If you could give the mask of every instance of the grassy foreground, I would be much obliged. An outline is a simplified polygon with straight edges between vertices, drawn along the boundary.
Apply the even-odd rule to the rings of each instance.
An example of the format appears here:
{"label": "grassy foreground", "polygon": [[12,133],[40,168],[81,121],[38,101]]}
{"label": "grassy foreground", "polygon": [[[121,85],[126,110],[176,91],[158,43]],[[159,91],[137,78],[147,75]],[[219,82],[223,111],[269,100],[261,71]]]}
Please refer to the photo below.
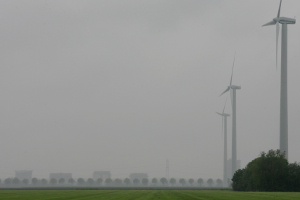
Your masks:
{"label": "grassy foreground", "polygon": [[300,193],[295,193],[255,192],[237,192],[229,191],[207,190],[0,190],[0,199],[11,200],[20,199],[24,200],[28,199],[33,200],[68,199],[89,200],[97,199],[114,200],[112,199],[132,200],[136,199],[141,200],[163,199],[178,200],[191,200],[195,199],[208,200],[216,200],[220,199],[224,200],[228,199],[229,200],[257,200],[261,199],[272,200],[276,199],[281,200],[295,199],[300,199]]}

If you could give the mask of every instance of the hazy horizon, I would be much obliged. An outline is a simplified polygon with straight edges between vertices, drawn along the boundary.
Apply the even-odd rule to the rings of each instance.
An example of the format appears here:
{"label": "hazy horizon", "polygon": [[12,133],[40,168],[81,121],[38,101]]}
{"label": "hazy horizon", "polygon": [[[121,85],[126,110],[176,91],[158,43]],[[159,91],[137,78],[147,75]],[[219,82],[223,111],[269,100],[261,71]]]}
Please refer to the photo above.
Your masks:
{"label": "hazy horizon", "polygon": [[[261,27],[277,16],[279,0],[251,1],[227,0],[190,0],[186,1],[172,0],[82,1],[76,0],[54,1],[13,0],[0,2],[1,31],[0,35],[1,51],[0,67],[0,130],[1,134],[0,147],[0,179],[14,177],[15,170],[33,170],[33,177],[46,178],[52,173],[59,172],[72,173],[74,177],[91,178],[94,171],[111,171],[112,178],[126,178],[131,173],[148,173],[149,177],[166,177],[166,159],[169,160],[169,178],[223,178],[223,142],[221,117],[214,112],[222,112],[227,94],[219,97],[229,84],[233,59],[236,51],[236,60],[232,84],[242,86],[237,92],[237,156],[243,167],[263,151],[279,148],[280,41],[278,55],[278,70],[276,70],[276,57],[275,26]],[[297,23],[288,27],[288,92],[289,114],[289,162],[300,162],[299,155],[300,106],[298,102],[300,81],[299,77],[300,29]],[[300,17],[300,2],[295,0],[283,0],[280,16],[295,18]],[[231,158],[231,116],[228,120],[228,158]],[[231,115],[231,105],[228,99],[225,111]]]}

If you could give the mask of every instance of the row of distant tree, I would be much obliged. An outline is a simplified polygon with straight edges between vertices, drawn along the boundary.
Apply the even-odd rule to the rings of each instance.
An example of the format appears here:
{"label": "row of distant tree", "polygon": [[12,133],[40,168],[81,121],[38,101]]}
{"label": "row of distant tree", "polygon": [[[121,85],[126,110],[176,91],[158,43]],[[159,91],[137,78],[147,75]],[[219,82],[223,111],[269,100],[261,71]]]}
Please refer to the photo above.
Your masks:
{"label": "row of distant tree", "polygon": [[[45,179],[38,180],[37,178],[32,178],[31,184],[28,179],[23,179],[22,181],[17,178],[6,178],[3,183],[8,186],[24,186],[28,185],[37,186],[46,186],[50,185],[53,186],[60,185],[62,186],[68,184],[68,185],[91,186],[99,186],[103,185],[108,186],[131,186],[129,185],[138,186],[147,186],[151,184],[155,186],[159,185],[166,186],[170,185],[173,186],[177,185],[186,186],[197,186],[201,187],[204,186],[204,180],[200,177],[195,184],[195,179],[189,179],[187,180],[182,178],[177,181],[174,177],[169,180],[167,178],[163,178],[159,179],[155,178],[151,179],[151,183],[150,184],[150,179],[144,178],[141,180],[136,178],[131,181],[128,177],[123,180],[118,178],[114,180],[110,178],[104,179],[99,178],[95,181],[91,178],[85,180],[82,178],[78,178],[77,181],[72,178],[65,180],[63,177],[58,180],[53,178],[49,180]],[[218,187],[222,187],[223,183],[221,179],[217,179],[215,184],[213,179],[209,178],[206,182],[209,187],[217,186]],[[1,184],[1,179],[0,182]]]}

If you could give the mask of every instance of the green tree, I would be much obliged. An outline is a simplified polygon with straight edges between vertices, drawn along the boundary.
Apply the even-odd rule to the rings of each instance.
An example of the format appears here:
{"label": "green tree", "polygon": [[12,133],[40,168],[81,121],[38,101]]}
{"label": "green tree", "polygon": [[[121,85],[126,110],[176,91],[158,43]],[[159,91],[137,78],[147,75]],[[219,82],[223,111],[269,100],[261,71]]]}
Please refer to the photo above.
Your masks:
{"label": "green tree", "polygon": [[94,180],[92,178],[88,178],[87,183],[87,184],[91,186],[92,185],[94,184]]}
{"label": "green tree", "polygon": [[85,182],[83,178],[78,178],[77,182],[79,186],[80,184],[81,186],[84,185]]}
{"label": "green tree", "polygon": [[75,182],[76,181],[72,178],[71,177],[68,181],[68,183],[73,185]]}
{"label": "green tree", "polygon": [[20,181],[19,179],[15,177],[12,181],[13,184],[17,185],[21,182]]}
{"label": "green tree", "polygon": [[138,185],[140,182],[140,180],[136,178],[133,180],[133,184],[136,185]]}
{"label": "green tree", "polygon": [[199,178],[197,181],[198,185],[201,187],[202,186],[204,182],[202,178]]}
{"label": "green tree", "polygon": [[209,178],[207,181],[208,186],[211,187],[212,187],[214,182],[213,179]]}
{"label": "green tree", "polygon": [[64,178],[60,178],[58,182],[60,183],[58,184],[64,184],[65,183],[65,179]]}
{"label": "green tree", "polygon": [[176,183],[176,179],[175,178],[171,178],[170,181],[170,182],[173,187]]}
{"label": "green tree", "polygon": [[43,178],[41,181],[42,185],[46,185],[48,181],[47,180]]}
{"label": "green tree", "polygon": [[289,183],[289,166],[288,162],[285,158],[284,154],[280,153],[280,150],[269,150],[268,153],[262,152],[259,157],[255,159],[248,163],[245,169],[236,171],[232,179],[232,184],[233,190],[238,191],[287,191]]}
{"label": "green tree", "polygon": [[10,185],[12,183],[12,179],[10,178],[6,178],[4,181],[4,182],[6,185]]}
{"label": "green tree", "polygon": [[142,184],[145,186],[148,185],[149,180],[147,178],[143,178],[142,180]]}
{"label": "green tree", "polygon": [[288,165],[288,180],[287,187],[289,191],[296,192],[300,192],[300,165],[296,163],[292,163]]}
{"label": "green tree", "polygon": [[179,180],[179,182],[183,187],[186,183],[186,180],[182,178]]}
{"label": "green tree", "polygon": [[28,185],[29,181],[28,179],[23,179],[22,182],[24,185]]}
{"label": "green tree", "polygon": [[114,180],[116,181],[114,181],[116,185],[120,186],[122,184],[122,180],[118,178],[116,179]]}
{"label": "green tree", "polygon": [[152,182],[155,186],[156,185],[158,181],[155,177],[154,179],[153,177]]}
{"label": "green tree", "polygon": [[102,178],[98,178],[97,180],[97,184],[101,185],[103,183],[103,179]]}
{"label": "green tree", "polygon": [[130,179],[129,178],[125,178],[124,181],[125,184],[128,185],[130,184]]}
{"label": "green tree", "polygon": [[54,178],[51,178],[50,180],[50,184],[54,186],[57,182],[58,181]]}
{"label": "green tree", "polygon": [[105,181],[105,182],[107,185],[111,185],[112,181],[112,179],[111,178],[107,178]]}
{"label": "green tree", "polygon": [[193,185],[194,181],[194,179],[189,179],[189,181],[188,181],[191,186]]}
{"label": "green tree", "polygon": [[160,181],[163,185],[163,186],[167,184],[168,184],[168,180],[167,179],[163,177],[163,178],[160,179]]}
{"label": "green tree", "polygon": [[218,179],[216,180],[217,186],[218,187],[222,187],[223,183],[224,182],[220,179]]}
{"label": "green tree", "polygon": [[31,181],[33,185],[37,185],[38,181],[38,179],[36,178],[32,178],[32,180]]}

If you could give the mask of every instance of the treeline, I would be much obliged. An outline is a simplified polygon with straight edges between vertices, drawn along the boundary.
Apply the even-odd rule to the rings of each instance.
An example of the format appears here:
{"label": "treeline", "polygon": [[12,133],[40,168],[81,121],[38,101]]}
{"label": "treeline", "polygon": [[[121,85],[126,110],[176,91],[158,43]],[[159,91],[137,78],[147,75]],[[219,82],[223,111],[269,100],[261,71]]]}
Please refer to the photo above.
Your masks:
{"label": "treeline", "polygon": [[300,192],[300,165],[296,163],[290,163],[285,159],[285,155],[280,153],[280,150],[270,150],[268,153],[262,152],[259,157],[249,162],[245,168],[236,171],[232,179],[232,186],[233,190],[238,191],[283,191]]}
{"label": "treeline", "polygon": [[[125,186],[179,186],[202,187],[206,186],[211,187],[222,187],[223,183],[221,179],[218,179],[215,181],[211,178],[206,181],[206,185],[202,178],[199,178],[196,182],[194,179],[190,179],[186,180],[187,179],[182,178],[178,180],[172,177],[169,181],[167,178],[162,178],[158,179],[156,178],[150,179],[144,178],[140,180],[136,178],[132,180],[126,178],[123,180],[118,178],[114,180],[110,178],[105,179],[99,178],[95,181],[94,179],[90,178],[87,179],[79,178],[76,180],[72,178],[68,180],[61,178],[58,180],[53,178],[49,180],[43,178],[39,180],[33,177],[30,183],[28,179],[20,180],[17,178],[8,178],[0,185],[7,187],[26,187],[31,186],[35,187],[64,186],[86,186],[90,187],[91,186],[95,187],[106,186],[118,186],[116,187]],[[1,179],[0,182],[1,184]]]}

